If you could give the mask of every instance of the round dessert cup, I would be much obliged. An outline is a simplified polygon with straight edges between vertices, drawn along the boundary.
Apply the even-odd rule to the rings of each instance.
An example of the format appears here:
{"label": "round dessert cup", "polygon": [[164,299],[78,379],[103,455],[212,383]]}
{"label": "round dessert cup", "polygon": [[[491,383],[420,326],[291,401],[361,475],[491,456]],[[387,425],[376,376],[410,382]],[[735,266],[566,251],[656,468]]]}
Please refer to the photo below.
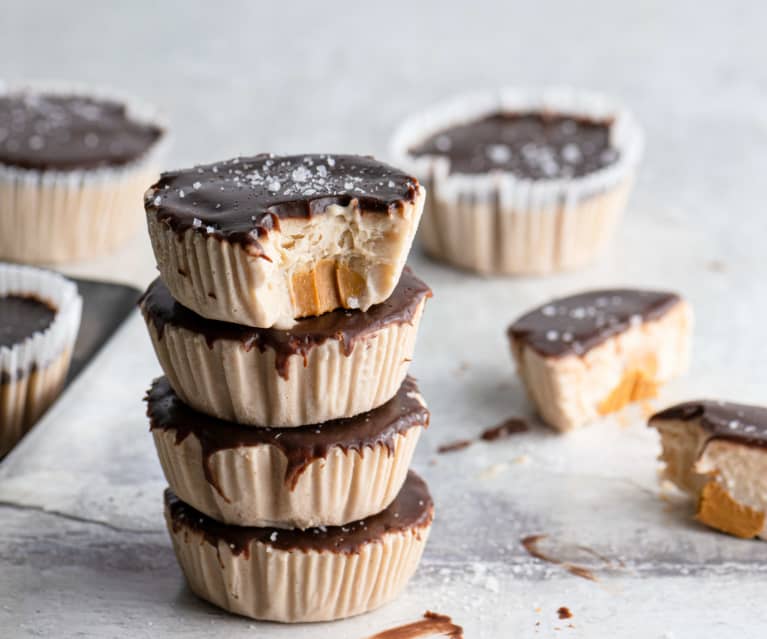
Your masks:
{"label": "round dessert cup", "polygon": [[[147,186],[157,178],[167,145],[167,132],[148,151],[136,160],[123,165],[91,169],[53,170],[20,168],[0,162],[0,259],[32,264],[55,264],[83,260],[110,253],[138,232],[142,218],[141,198]],[[56,84],[45,84],[5,86],[0,82],[0,94],[26,90],[57,95],[80,96],[113,100],[125,104],[129,115],[138,122],[156,124],[166,131],[165,126],[156,110],[131,98],[89,88]]]}
{"label": "round dessert cup", "polygon": [[156,381],[148,395],[148,414],[155,443],[166,478],[172,489],[181,499],[212,518],[232,525],[306,529],[313,526],[340,525],[370,516],[387,508],[401,488],[421,432],[428,425],[429,413],[414,381],[408,377],[395,397],[381,407],[355,417],[292,429],[250,428],[226,422],[197,413],[182,403],[164,378]]}
{"label": "round dessert cup", "polygon": [[58,396],[65,382],[81,318],[82,301],[74,283],[55,273],[34,268],[0,263],[0,298],[9,295],[29,296],[49,304],[56,311],[52,323],[45,329],[10,347],[0,347],[0,457],[6,454],[41,416]]}
{"label": "round dessert cup", "polygon": [[426,298],[432,294],[427,286],[406,269],[392,296],[385,302],[364,311],[335,311],[317,318],[300,319],[292,330],[259,329],[203,319],[174,301],[160,279],[150,286],[140,304],[157,357],[172,386],[184,402],[199,411],[226,420],[253,426],[296,427],[359,414],[380,406],[395,395],[406,375],[414,350],[418,328]]}
{"label": "round dessert cup", "polygon": [[[258,327],[290,328],[298,318],[321,315],[339,308],[366,310],[388,298],[398,282],[419,223],[426,193],[416,180],[371,159],[352,156],[269,156],[263,155],[166,174],[144,195],[148,229],[161,277],[176,300],[205,318]],[[319,184],[288,194],[273,192],[261,183],[255,188],[251,179],[256,173],[263,182],[264,163],[288,162],[310,175],[321,166],[326,174],[343,181],[343,175],[330,173],[356,161],[366,163],[364,176],[380,169],[384,186],[393,174],[400,192],[383,202],[360,187],[331,189]],[[218,196],[223,200],[235,188],[240,200],[213,204]],[[268,184],[285,190],[290,173]],[[239,171],[237,182],[227,181],[227,171]],[[309,181],[289,183],[291,188],[308,185]],[[239,230],[222,227],[224,219]]]}
{"label": "round dessert cup", "polygon": [[[542,90],[509,89],[461,97],[409,118],[396,132],[391,146],[394,161],[420,178],[430,192],[421,227],[420,239],[428,255],[458,267],[484,274],[542,274],[577,268],[587,264],[603,251],[613,235],[626,204],[643,148],[642,132],[632,114],[613,100],[603,95],[561,88]],[[474,174],[451,173],[450,160],[442,156],[415,156],[409,152],[417,144],[440,131],[497,113],[532,113],[536,112],[610,122],[610,142],[619,154],[616,162],[585,176],[563,179],[527,179],[502,171]]]}
{"label": "round dessert cup", "polygon": [[372,610],[394,599],[403,589],[417,568],[427,540],[433,517],[433,506],[425,485],[415,474],[410,473],[401,493],[388,509],[378,515],[341,527],[314,528],[304,531],[285,531],[269,528],[241,528],[218,523],[179,501],[170,491],[166,491],[166,519],[177,558],[192,590],[200,597],[230,612],[257,619],[284,622],[314,622],[345,618]]}

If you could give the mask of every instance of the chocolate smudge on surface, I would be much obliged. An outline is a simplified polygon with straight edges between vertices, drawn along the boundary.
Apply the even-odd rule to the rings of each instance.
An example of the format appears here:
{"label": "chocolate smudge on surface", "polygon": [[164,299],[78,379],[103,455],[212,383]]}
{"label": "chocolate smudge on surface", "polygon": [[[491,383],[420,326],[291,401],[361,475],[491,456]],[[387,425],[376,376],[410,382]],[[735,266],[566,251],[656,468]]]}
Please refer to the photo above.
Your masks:
{"label": "chocolate smudge on surface", "polygon": [[463,639],[463,628],[452,621],[451,617],[426,610],[421,620],[400,626],[385,630],[370,636],[366,639],[417,639],[421,637],[442,636],[452,639]]}
{"label": "chocolate smudge on surface", "polygon": [[[587,568],[563,560],[543,552],[538,546],[539,542],[547,538],[548,534],[538,534],[528,536],[522,539],[521,542],[526,551],[533,557],[552,564],[561,566],[573,575],[592,581],[599,581],[593,572]],[[584,550],[590,551],[584,547],[578,547]]]}

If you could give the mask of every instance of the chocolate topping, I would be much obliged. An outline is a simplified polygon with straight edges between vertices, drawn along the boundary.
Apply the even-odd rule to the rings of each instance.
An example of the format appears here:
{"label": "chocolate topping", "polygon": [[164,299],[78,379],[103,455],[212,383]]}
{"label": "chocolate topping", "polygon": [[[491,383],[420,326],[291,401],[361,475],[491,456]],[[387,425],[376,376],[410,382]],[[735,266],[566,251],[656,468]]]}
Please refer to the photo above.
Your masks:
{"label": "chocolate topping", "polygon": [[164,133],[159,127],[138,122],[130,118],[124,105],[117,102],[81,96],[22,92],[0,94],[0,163],[27,169],[63,171],[125,165],[139,158],[152,147]]}
{"label": "chocolate topping", "polygon": [[673,420],[689,421],[699,419],[701,427],[710,433],[712,439],[724,439],[749,445],[767,447],[767,407],[710,400],[698,400],[683,403],[670,407],[652,416],[650,422],[656,421]]}
{"label": "chocolate topping", "polygon": [[255,254],[261,254],[258,238],[280,228],[280,218],[306,218],[324,213],[330,205],[347,206],[355,200],[361,210],[390,214],[402,210],[404,204],[415,200],[419,187],[417,179],[370,157],[346,155],[312,155],[278,156],[263,154],[166,173],[147,193],[145,202],[146,212],[154,212],[159,220],[180,234],[191,229],[248,247]]}
{"label": "chocolate topping", "polygon": [[234,555],[243,554],[246,559],[250,557],[250,544],[256,541],[282,551],[325,552],[356,554],[365,544],[379,542],[386,533],[399,533],[429,526],[433,518],[433,503],[425,482],[410,470],[399,494],[387,509],[373,516],[342,526],[319,527],[303,530],[266,527],[243,527],[224,524],[210,518],[178,499],[170,489],[165,490],[166,510],[169,514],[174,533],[188,529],[202,534],[206,542],[217,547],[220,540],[229,547]]}
{"label": "chocolate topping", "polygon": [[56,309],[46,302],[34,296],[9,295],[0,297],[0,347],[11,347],[22,342],[36,333],[46,330],[54,320]]}
{"label": "chocolate topping", "polygon": [[511,339],[521,341],[545,357],[558,357],[573,354],[580,355],[611,337],[626,330],[631,326],[646,321],[659,319],[681,300],[676,293],[630,289],[607,289],[587,292],[554,300],[522,316],[507,330]]}
{"label": "chocolate topping", "polygon": [[386,301],[372,307],[366,311],[339,309],[319,316],[300,319],[289,331],[272,328],[256,328],[230,323],[205,319],[175,301],[163,282],[159,278],[151,284],[140,303],[146,318],[153,323],[161,338],[166,324],[203,335],[211,348],[217,339],[239,341],[246,351],[256,346],[262,353],[268,348],[275,350],[277,371],[287,380],[289,359],[293,355],[301,355],[305,361],[311,348],[322,344],[328,340],[340,340],[345,355],[350,356],[357,341],[378,331],[387,325],[411,322],[418,307],[423,299],[432,296],[431,290],[406,267],[393,293]]}
{"label": "chocolate topping", "polygon": [[176,431],[176,445],[192,434],[200,443],[205,476],[209,483],[223,496],[210,466],[211,457],[220,450],[267,445],[278,447],[287,459],[285,482],[293,490],[301,474],[313,461],[327,457],[331,448],[337,447],[345,452],[354,451],[362,452],[365,447],[385,446],[391,456],[394,452],[395,436],[415,427],[428,427],[429,412],[420,399],[415,381],[408,376],[393,399],[376,409],[354,417],[329,421],[324,423],[290,428],[248,427],[217,419],[195,411],[182,402],[171,388],[167,378],[163,377],[154,382],[147,396],[150,428]]}
{"label": "chocolate topping", "polygon": [[616,162],[620,151],[610,146],[610,129],[612,122],[608,120],[599,121],[578,117],[542,112],[538,113],[497,113],[471,122],[446,129],[431,136],[409,151],[414,156],[439,156],[449,159],[451,173],[478,174],[496,171],[510,172],[516,176],[533,180],[581,177],[599,170]]}

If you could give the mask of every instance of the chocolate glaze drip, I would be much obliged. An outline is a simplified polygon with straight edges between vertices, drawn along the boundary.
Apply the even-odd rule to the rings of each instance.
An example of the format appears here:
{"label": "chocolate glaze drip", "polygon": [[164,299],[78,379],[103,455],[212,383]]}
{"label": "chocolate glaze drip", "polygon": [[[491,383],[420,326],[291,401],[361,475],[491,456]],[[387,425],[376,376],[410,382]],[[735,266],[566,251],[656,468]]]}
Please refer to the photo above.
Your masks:
{"label": "chocolate glaze drip", "polygon": [[242,555],[247,559],[250,555],[250,545],[254,542],[265,544],[282,551],[325,552],[356,554],[365,544],[379,541],[386,533],[397,533],[413,530],[417,531],[430,525],[433,518],[433,502],[425,482],[410,470],[402,489],[390,506],[379,514],[342,526],[319,527],[303,530],[266,527],[243,527],[224,524],[210,518],[178,499],[170,489],[165,490],[165,503],[174,534],[186,529],[201,533],[205,541],[216,547],[221,540],[229,547],[234,555]]}
{"label": "chocolate glaze drip", "polygon": [[339,340],[344,353],[349,356],[358,340],[370,335],[388,325],[412,322],[415,313],[422,300],[432,295],[431,290],[406,267],[392,295],[384,302],[372,307],[366,311],[338,309],[320,316],[301,319],[289,330],[270,328],[255,328],[203,318],[175,301],[165,285],[159,278],[152,283],[142,298],[140,304],[147,320],[153,323],[161,338],[166,325],[179,327],[204,336],[211,348],[217,339],[239,341],[246,351],[256,346],[262,353],[268,348],[275,350],[277,370],[283,378],[288,379],[289,357],[300,354],[306,362],[310,350],[328,340]]}
{"label": "chocolate glaze drip", "polygon": [[435,134],[410,150],[413,156],[439,156],[449,159],[451,173],[478,174],[496,171],[509,172],[519,177],[535,180],[581,177],[599,170],[616,162],[620,151],[610,146],[610,129],[612,122],[608,120],[599,121],[578,117],[543,112],[539,113],[497,113],[474,121],[449,128]]}
{"label": "chocolate glaze drip", "polygon": [[606,289],[586,292],[554,300],[523,315],[508,330],[509,337],[513,340],[522,342],[544,356],[557,357],[573,354],[580,355],[611,337],[626,330],[632,325],[660,318],[681,300],[676,293],[631,289]]}
{"label": "chocolate glaze drip", "polygon": [[191,229],[245,246],[255,254],[261,254],[258,238],[280,228],[280,218],[305,218],[323,214],[330,205],[347,206],[355,200],[361,210],[389,214],[401,211],[405,204],[415,200],[419,187],[417,179],[370,157],[346,155],[308,155],[280,156],[261,154],[167,173],[146,193],[145,209],[180,234]]}
{"label": "chocolate glaze drip", "polygon": [[378,408],[354,417],[334,420],[318,424],[290,428],[248,427],[217,419],[195,411],[182,402],[172,389],[167,379],[163,377],[154,382],[147,396],[150,429],[174,430],[178,445],[191,435],[200,442],[205,478],[225,498],[216,482],[209,463],[213,455],[222,450],[263,445],[270,445],[280,449],[287,459],[285,482],[293,491],[302,472],[315,460],[326,458],[331,448],[339,448],[345,452],[352,451],[362,452],[365,447],[386,446],[389,455],[394,454],[395,436],[415,427],[428,427],[430,414],[422,402],[414,379],[407,377],[395,397]]}
{"label": "chocolate glaze drip", "polygon": [[11,347],[22,342],[36,333],[46,330],[52,323],[56,314],[56,309],[49,303],[31,295],[15,295],[0,296],[0,347]]}
{"label": "chocolate glaze drip", "polygon": [[668,408],[652,416],[649,422],[669,420],[677,420],[688,421],[699,419],[700,426],[709,433],[713,439],[724,439],[748,445],[767,447],[767,407],[710,400],[698,400],[681,403]]}
{"label": "chocolate glaze drip", "polygon": [[22,168],[44,170],[73,170],[125,165],[144,155],[164,133],[159,127],[134,121],[127,114],[125,105],[112,101],[80,96],[22,92],[0,95],[0,163]]}

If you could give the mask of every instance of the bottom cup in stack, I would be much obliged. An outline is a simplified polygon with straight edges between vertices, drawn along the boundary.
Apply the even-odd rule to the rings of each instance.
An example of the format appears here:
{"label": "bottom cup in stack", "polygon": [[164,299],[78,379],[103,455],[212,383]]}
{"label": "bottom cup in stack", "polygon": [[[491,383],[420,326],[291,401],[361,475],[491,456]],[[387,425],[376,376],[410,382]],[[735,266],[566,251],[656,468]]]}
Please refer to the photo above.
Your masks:
{"label": "bottom cup in stack", "polygon": [[413,380],[407,377],[394,397],[382,405],[360,415],[307,426],[279,428],[244,426],[199,413],[182,402],[164,377],[154,383],[148,394],[148,415],[157,450],[170,488],[165,493],[165,512],[176,555],[194,593],[231,612],[259,619],[286,622],[322,621],[342,618],[372,610],[397,596],[417,568],[432,523],[434,507],[425,482],[407,469],[422,429],[428,426],[429,414]]}

